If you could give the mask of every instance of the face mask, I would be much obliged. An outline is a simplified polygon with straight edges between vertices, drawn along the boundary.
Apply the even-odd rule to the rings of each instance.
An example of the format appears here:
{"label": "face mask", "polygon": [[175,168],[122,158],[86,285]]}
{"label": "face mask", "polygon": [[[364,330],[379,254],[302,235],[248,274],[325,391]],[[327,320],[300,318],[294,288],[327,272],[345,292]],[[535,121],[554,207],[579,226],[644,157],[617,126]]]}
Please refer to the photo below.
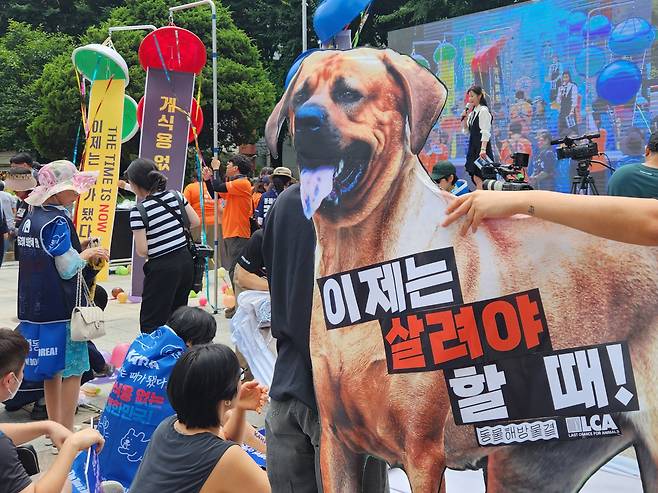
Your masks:
{"label": "face mask", "polygon": [[17,384],[16,388],[12,391],[8,389],[10,393],[9,392],[9,397],[6,399],[7,401],[13,399],[17,393],[22,383],[16,376],[12,371],[12,375]]}

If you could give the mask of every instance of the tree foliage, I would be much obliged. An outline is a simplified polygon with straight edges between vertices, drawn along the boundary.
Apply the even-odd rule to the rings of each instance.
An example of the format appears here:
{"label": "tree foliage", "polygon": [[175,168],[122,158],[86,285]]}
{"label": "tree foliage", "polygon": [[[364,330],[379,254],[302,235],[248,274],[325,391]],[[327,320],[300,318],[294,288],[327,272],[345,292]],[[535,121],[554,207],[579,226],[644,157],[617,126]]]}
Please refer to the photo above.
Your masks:
{"label": "tree foliage", "polygon": [[39,112],[42,102],[35,95],[35,77],[41,73],[45,64],[63,53],[70,53],[73,47],[72,39],[67,35],[46,33],[27,24],[11,21],[6,32],[0,39],[0,79],[2,86],[0,93],[0,149],[27,150],[34,148],[27,131],[28,126]]}
{"label": "tree foliage", "polygon": [[88,27],[107,15],[111,8],[122,3],[122,0],[5,0],[0,3],[0,35],[5,33],[11,19],[29,24],[50,32],[60,32],[75,35],[82,34]]}
{"label": "tree foliage", "polygon": [[[217,8],[218,86],[218,133],[220,146],[254,142],[274,104],[275,91],[260,60],[258,50],[245,33],[236,28],[227,9],[218,4]],[[29,130],[40,153],[50,156],[62,156],[61,142],[67,142],[71,150],[79,124],[80,113],[74,73],[70,58],[58,57],[46,66],[37,84],[37,93],[42,106],[41,111]],[[109,26],[151,24],[159,27],[168,23],[167,0],[128,0],[125,5],[112,10],[109,19],[88,29],[81,38],[80,45],[103,42],[107,38]],[[212,74],[210,9],[201,8],[176,13],[175,19],[176,25],[190,30],[199,36],[207,47],[208,61],[197,81],[202,87],[202,107],[206,123],[200,137],[202,148],[209,148],[212,144]],[[138,62],[138,47],[146,32],[115,32],[111,38],[114,46],[127,62],[131,79],[127,91],[137,102],[143,96],[145,74]],[[137,139],[136,137],[125,149],[126,153],[136,153]],[[49,138],[54,133],[58,139]],[[54,93],[57,101],[51,100]]]}

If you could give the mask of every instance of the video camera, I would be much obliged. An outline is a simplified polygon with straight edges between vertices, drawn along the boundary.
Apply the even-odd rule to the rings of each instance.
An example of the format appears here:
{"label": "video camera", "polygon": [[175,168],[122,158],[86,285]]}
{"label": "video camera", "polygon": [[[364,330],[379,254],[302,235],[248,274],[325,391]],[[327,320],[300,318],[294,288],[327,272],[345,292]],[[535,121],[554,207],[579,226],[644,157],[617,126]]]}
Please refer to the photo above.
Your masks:
{"label": "video camera", "polygon": [[[552,140],[550,145],[564,145],[557,149],[557,159],[572,159],[578,161],[577,171],[579,176],[584,176],[587,172],[592,162],[592,158],[599,155],[598,144],[592,140],[600,137],[600,133],[594,133],[590,134],[585,134],[579,137],[565,137],[561,139]],[[576,143],[587,139],[587,142],[579,144]]]}
{"label": "video camera", "polygon": [[[529,155],[524,153],[516,153],[512,156],[513,162],[511,165],[505,165],[488,161],[483,163],[480,167],[482,172],[483,182],[482,186],[483,190],[511,191],[532,190],[532,188],[525,180],[525,175],[522,168],[527,168],[529,161]],[[498,175],[502,177],[503,181],[496,180]]]}

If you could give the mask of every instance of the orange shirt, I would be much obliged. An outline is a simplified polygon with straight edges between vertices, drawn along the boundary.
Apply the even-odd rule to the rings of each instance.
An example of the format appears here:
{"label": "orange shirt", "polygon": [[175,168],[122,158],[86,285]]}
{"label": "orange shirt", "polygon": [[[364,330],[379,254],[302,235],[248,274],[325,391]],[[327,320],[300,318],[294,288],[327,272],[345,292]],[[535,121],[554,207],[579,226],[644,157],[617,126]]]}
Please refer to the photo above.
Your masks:
{"label": "orange shirt", "polygon": [[223,237],[228,238],[235,237],[250,238],[251,234],[250,223],[249,219],[253,214],[252,191],[252,185],[248,178],[238,178],[238,179],[226,182],[227,192],[218,194],[226,201],[223,215],[222,226]]}
{"label": "orange shirt", "polygon": [[252,196],[253,209],[255,210],[258,206],[260,199],[263,194],[258,192],[254,192]]}
{"label": "orange shirt", "polygon": [[[202,214],[200,196],[200,187],[198,182],[188,184],[185,188],[183,194],[186,199],[194,209],[201,220]],[[206,225],[214,225],[214,200],[210,195],[205,184],[203,184],[204,198],[205,221]]]}

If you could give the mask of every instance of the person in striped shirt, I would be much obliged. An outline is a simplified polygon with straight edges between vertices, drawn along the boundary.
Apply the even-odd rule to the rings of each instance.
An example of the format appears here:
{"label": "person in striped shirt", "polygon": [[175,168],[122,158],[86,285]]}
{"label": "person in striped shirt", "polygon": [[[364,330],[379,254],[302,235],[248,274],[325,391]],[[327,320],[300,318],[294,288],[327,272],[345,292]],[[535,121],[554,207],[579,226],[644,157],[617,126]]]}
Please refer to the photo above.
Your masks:
{"label": "person in striped shirt", "polygon": [[134,238],[136,253],[149,259],[144,266],[144,283],[140,313],[140,328],[143,333],[149,333],[166,323],[172,312],[181,306],[187,305],[188,297],[193,284],[194,267],[184,228],[185,219],[182,214],[182,210],[186,212],[190,228],[198,227],[201,221],[193,208],[179,191],[166,189],[167,179],[157,168],[153,161],[139,158],[133,161],[126,171],[128,181],[139,202],[130,212],[130,223]]}

